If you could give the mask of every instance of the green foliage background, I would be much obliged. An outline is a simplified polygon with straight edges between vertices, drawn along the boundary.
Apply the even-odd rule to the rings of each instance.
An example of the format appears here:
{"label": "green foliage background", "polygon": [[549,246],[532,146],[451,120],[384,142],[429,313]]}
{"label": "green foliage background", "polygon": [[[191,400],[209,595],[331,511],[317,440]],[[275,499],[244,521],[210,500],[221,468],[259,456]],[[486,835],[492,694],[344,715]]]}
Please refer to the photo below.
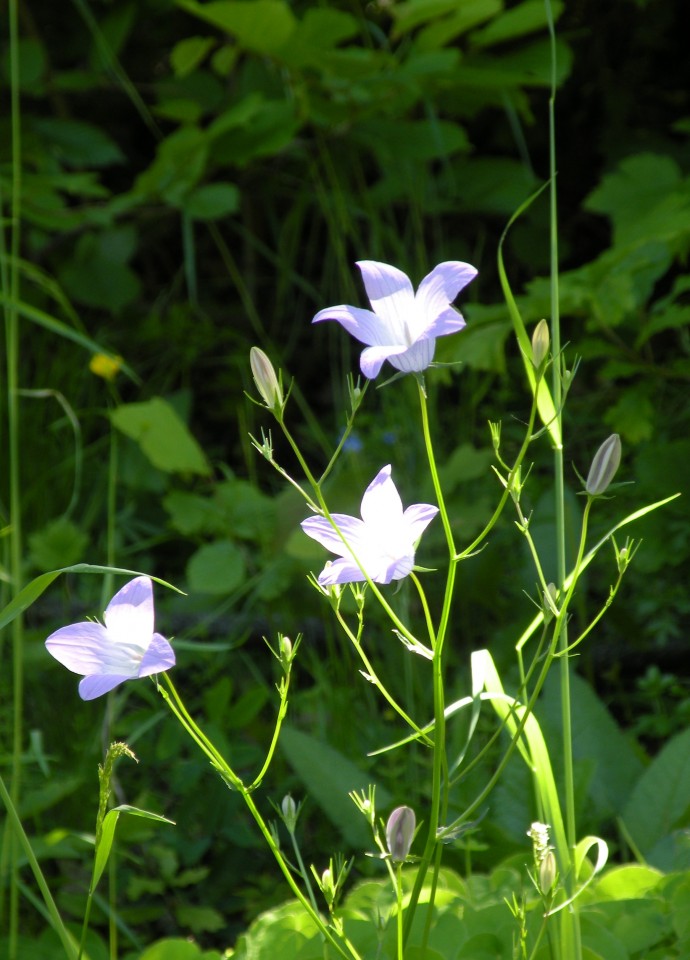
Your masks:
{"label": "green foliage background", "polygon": [[[495,249],[508,218],[546,177],[549,53],[542,0],[423,0],[323,3],[251,0],[31,3],[21,4],[20,79],[22,236],[20,274],[23,516],[27,537],[26,576],[76,562],[115,562],[167,578],[190,592],[187,599],[157,594],[159,628],[176,636],[180,687],[237,763],[256,764],[271,723],[273,668],[260,636],[305,631],[301,678],[285,749],[269,793],[313,793],[309,856],[351,842],[353,829],[325,800],[332,785],[303,770],[303,758],[331,748],[406,802],[423,796],[423,756],[366,761],[367,752],[390,740],[389,723],[365,688],[352,697],[353,663],[304,576],[323,561],[298,530],[304,507],[254,456],[247,437],[268,424],[250,403],[249,347],[258,343],[295,383],[290,409],[297,435],[314,464],[323,464],[341,432],[346,373],[357,369],[358,349],[334,323],[311,329],[312,314],[331,303],[365,304],[353,261],[366,258],[395,263],[417,280],[443,259],[468,260],[481,272],[461,300],[467,330],[437,346],[437,360],[464,362],[460,374],[440,373],[436,432],[445,485],[462,538],[479,528],[495,501],[487,420],[503,419],[507,443],[527,409],[521,366],[497,278]],[[582,474],[605,435],[621,433],[626,487],[610,508],[620,513],[687,487],[690,282],[686,268],[690,231],[690,86],[680,3],[669,0],[558,3],[558,166],[561,303],[569,367],[582,358],[566,411],[567,454]],[[106,722],[142,759],[140,770],[121,770],[122,792],[135,804],[159,809],[179,823],[175,832],[138,822],[124,826],[120,866],[121,916],[133,948],[163,934],[194,933],[210,946],[226,945],[260,908],[282,899],[234,801],[166,726],[152,692],[126,686]],[[690,532],[683,498],[644,522],[644,543],[618,604],[581,658],[582,671],[628,732],[645,738],[627,751],[620,782],[597,798],[592,754],[582,756],[582,816],[595,830],[610,822],[652,753],[690,714],[684,650]],[[27,655],[27,783],[22,809],[58,888],[63,909],[79,917],[85,869],[81,840],[101,746],[94,705],[78,702],[72,677],[56,672],[41,643],[52,628],[100,609],[94,578],[73,579],[34,609]],[[489,645],[500,664],[531,615],[529,563],[507,523],[487,550],[462,569],[457,611],[457,691],[462,696],[468,651]],[[405,502],[424,500],[423,455],[405,386],[376,392],[332,481],[330,501],[350,513],[384,458],[392,459]],[[537,198],[508,236],[506,264],[524,319],[531,325],[549,313],[547,202]],[[492,867],[520,843],[528,810],[514,802],[525,786],[517,768],[498,793],[476,862]],[[549,463],[532,471],[533,522],[550,552]],[[392,679],[422,706],[429,695],[384,636],[379,651]],[[0,123],[0,184],[5,217],[18,173],[11,165],[8,99]],[[125,358],[113,381],[91,374],[88,360],[101,353]],[[607,596],[608,571],[592,568],[586,588],[593,604]],[[9,749],[9,708],[0,696],[0,743]],[[7,522],[7,478],[0,475],[0,527]],[[8,48],[3,44],[0,77],[9,86]],[[56,702],[64,706],[64,726],[55,726]],[[426,557],[432,567],[436,541],[429,535]],[[571,496],[572,524],[578,523],[579,503]]]}

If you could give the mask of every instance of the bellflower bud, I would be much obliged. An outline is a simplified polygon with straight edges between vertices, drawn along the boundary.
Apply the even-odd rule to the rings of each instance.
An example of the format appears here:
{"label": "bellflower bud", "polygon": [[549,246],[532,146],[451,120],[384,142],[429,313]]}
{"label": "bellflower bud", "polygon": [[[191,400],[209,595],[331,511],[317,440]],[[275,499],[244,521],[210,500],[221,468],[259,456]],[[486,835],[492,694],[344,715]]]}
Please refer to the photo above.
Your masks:
{"label": "bellflower bud", "polygon": [[544,896],[548,896],[554,885],[557,874],[557,866],[555,856],[552,849],[548,849],[545,854],[539,865],[539,885],[541,892]]}
{"label": "bellflower bud", "polygon": [[287,829],[290,834],[294,834],[298,816],[299,816],[299,809],[289,793],[282,800],[281,807],[282,818]]}
{"label": "bellflower bud", "polygon": [[386,838],[388,847],[392,860],[396,862],[403,862],[408,854],[415,834],[416,820],[414,811],[408,806],[399,806],[391,814],[386,825]]}
{"label": "bellflower bud", "polygon": [[277,416],[282,412],[284,401],[282,389],[274,368],[270,360],[264,351],[257,347],[252,347],[250,351],[250,364],[254,380],[259,393],[269,409]]}
{"label": "bellflower bud", "polygon": [[544,361],[549,351],[550,343],[550,334],[548,324],[546,320],[542,319],[535,327],[532,337],[532,361],[535,368],[539,369]]}
{"label": "bellflower bud", "polygon": [[591,496],[597,496],[603,494],[609,486],[619,466],[621,457],[621,442],[618,434],[613,434],[604,441],[597,451],[592,462],[585,486],[587,494]]}

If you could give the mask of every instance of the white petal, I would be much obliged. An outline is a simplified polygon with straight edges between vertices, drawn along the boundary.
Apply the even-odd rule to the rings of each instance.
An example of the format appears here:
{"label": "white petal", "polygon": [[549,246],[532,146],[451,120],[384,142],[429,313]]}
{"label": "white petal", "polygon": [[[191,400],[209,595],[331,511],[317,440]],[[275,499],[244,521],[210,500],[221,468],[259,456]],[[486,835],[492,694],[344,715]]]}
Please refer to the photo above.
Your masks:
{"label": "white petal", "polygon": [[379,316],[382,327],[382,332],[377,340],[371,343],[382,345],[387,344],[410,345],[408,330],[413,327],[416,310],[413,287],[407,275],[393,266],[375,261],[360,261],[356,264],[361,270],[365,288],[373,310]]}
{"label": "white petal", "polygon": [[361,505],[361,512],[362,518],[367,526],[371,525],[378,530],[390,529],[394,533],[396,525],[402,521],[402,502],[396,487],[391,478],[391,465],[386,465],[379,472],[364,493]]}
{"label": "white petal", "polygon": [[153,633],[154,623],[154,615],[152,581],[147,577],[139,577],[130,581],[114,595],[105,612],[104,620],[109,633],[113,641],[138,646],[142,652],[148,647]]}
{"label": "white petal", "polygon": [[433,359],[435,346],[435,338],[419,340],[410,347],[404,352],[396,356],[389,356],[388,359],[392,366],[404,372],[420,372],[424,370],[429,366]]}

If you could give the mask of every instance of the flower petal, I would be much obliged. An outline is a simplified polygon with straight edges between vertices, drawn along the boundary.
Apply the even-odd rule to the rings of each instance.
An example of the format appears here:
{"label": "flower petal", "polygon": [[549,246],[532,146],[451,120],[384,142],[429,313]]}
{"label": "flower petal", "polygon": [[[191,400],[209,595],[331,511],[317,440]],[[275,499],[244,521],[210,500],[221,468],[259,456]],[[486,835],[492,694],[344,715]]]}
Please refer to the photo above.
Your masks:
{"label": "flower petal", "polygon": [[415,504],[408,507],[404,513],[404,520],[407,526],[412,542],[416,543],[428,525],[439,512],[438,507],[430,504]]}
{"label": "flower petal", "polygon": [[136,643],[143,647],[148,644],[153,633],[154,623],[154,615],[152,582],[150,578],[143,576],[129,581],[113,596],[104,614],[104,622],[115,641],[121,639],[129,643]]}
{"label": "flower petal", "polygon": [[402,520],[403,515],[402,502],[396,487],[391,478],[391,464],[383,467],[366,489],[362,499],[361,508],[361,515],[365,525],[371,525],[376,529],[394,529]]}
{"label": "flower petal", "polygon": [[371,346],[366,348],[362,353],[360,357],[360,367],[364,375],[369,379],[374,379],[378,374],[385,360],[389,359],[392,364],[397,366],[397,359],[398,355],[404,355],[408,353],[410,349],[403,345],[397,346],[384,345],[386,346]]}
{"label": "flower petal", "polygon": [[[328,550],[339,556],[349,556],[349,551],[341,538],[326,517],[314,516],[306,519],[300,524],[306,534],[317,541]],[[357,544],[361,544],[365,530],[362,520],[348,515],[332,514],[332,518],[349,544],[357,553]]]}
{"label": "flower petal", "polygon": [[366,577],[353,559],[340,558],[328,563],[327,563],[318,578],[318,583],[322,586],[331,586],[353,582],[365,581]]}
{"label": "flower petal", "polygon": [[338,322],[353,336],[361,342],[368,345],[384,345],[388,337],[387,331],[382,324],[380,318],[370,310],[344,305],[339,305],[323,309],[314,316],[312,323],[322,322],[328,320],[334,320]]}
{"label": "flower petal", "polygon": [[58,629],[46,639],[46,648],[55,659],[72,672],[85,675],[100,672],[104,658],[111,645],[111,641],[107,629],[98,622],[81,622]]}
{"label": "flower petal", "polygon": [[404,372],[419,372],[426,369],[433,360],[435,345],[435,338],[427,338],[423,337],[398,356],[388,356],[388,359],[392,366]]}
{"label": "flower petal", "polygon": [[413,287],[407,275],[394,266],[379,262],[365,260],[356,262],[360,269],[367,294],[373,310],[378,316],[382,325],[387,331],[383,334],[371,344],[410,344],[405,332],[412,326],[416,311]]}
{"label": "flower petal", "polygon": [[[433,326],[433,336],[456,332],[465,326],[464,320],[459,313],[449,308],[462,289],[476,277],[478,271],[469,264],[457,261],[446,261],[436,266],[420,283],[416,296],[416,300],[419,311],[425,318],[424,329]],[[442,331],[435,326],[440,318],[444,318]]]}
{"label": "flower petal", "polygon": [[104,694],[109,692],[121,683],[132,678],[128,676],[120,676],[112,674],[94,674],[83,678],[79,684],[79,696],[86,701],[94,699]]}
{"label": "flower petal", "polygon": [[174,651],[168,640],[158,633],[154,633],[151,642],[142,659],[138,674],[139,677],[143,677],[160,672],[164,672],[175,665],[176,660]]}

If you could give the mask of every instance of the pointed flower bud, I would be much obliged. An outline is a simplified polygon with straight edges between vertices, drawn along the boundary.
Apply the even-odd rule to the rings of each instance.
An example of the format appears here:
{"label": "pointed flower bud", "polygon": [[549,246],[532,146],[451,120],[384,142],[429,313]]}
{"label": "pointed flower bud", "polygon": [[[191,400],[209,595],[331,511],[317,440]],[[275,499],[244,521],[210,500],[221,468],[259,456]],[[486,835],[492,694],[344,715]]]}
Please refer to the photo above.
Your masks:
{"label": "pointed flower bud", "polygon": [[399,806],[391,814],[386,825],[386,838],[389,852],[393,861],[398,862],[404,861],[407,857],[415,834],[416,820],[414,811],[408,806]]}
{"label": "pointed flower bud", "polygon": [[542,319],[535,327],[532,338],[532,361],[535,368],[539,369],[548,354],[550,345],[550,334],[548,324],[546,320]]}
{"label": "pointed flower bud", "polygon": [[554,616],[558,616],[559,612],[558,605],[558,590],[553,582],[549,582],[543,596],[543,604],[544,622],[548,623]]}
{"label": "pointed flower bud", "polygon": [[587,494],[591,496],[597,496],[603,494],[609,486],[619,466],[621,457],[621,442],[618,434],[613,434],[602,443],[593,459],[585,486]]}
{"label": "pointed flower bud", "polygon": [[297,805],[291,795],[287,794],[282,800],[281,805],[281,810],[283,821],[289,833],[293,834],[295,829],[299,812]]}
{"label": "pointed flower bud", "polygon": [[284,401],[283,392],[274,368],[270,360],[264,351],[257,347],[252,347],[250,351],[250,364],[254,380],[259,393],[269,409],[277,416],[282,412]]}
{"label": "pointed flower bud", "polygon": [[545,854],[539,865],[539,886],[542,894],[546,897],[550,893],[555,883],[557,872],[557,866],[555,856],[552,849],[548,849]]}

